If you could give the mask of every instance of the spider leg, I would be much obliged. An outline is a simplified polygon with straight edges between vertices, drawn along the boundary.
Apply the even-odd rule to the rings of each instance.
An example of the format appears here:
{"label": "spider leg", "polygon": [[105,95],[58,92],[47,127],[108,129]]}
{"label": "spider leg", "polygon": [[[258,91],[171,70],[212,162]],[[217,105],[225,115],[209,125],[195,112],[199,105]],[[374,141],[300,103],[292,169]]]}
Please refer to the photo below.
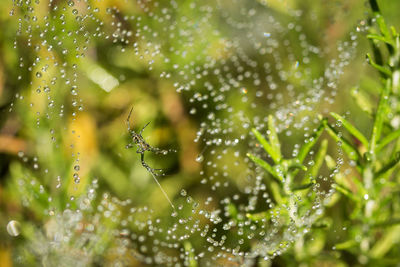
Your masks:
{"label": "spider leg", "polygon": [[130,118],[133,110],[133,106],[130,111],[126,121],[128,132],[131,132],[130,123]]}
{"label": "spider leg", "polygon": [[155,176],[159,176],[161,174],[157,174],[156,171],[162,171],[162,169],[155,169],[150,167],[144,160],[144,153],[141,153],[141,162],[143,167],[148,171]]}
{"label": "spider leg", "polygon": [[130,143],[126,145],[126,149],[132,148],[134,145],[131,143]]}
{"label": "spider leg", "polygon": [[177,151],[172,149],[168,150],[164,150],[154,147],[150,147],[150,149],[149,150],[154,153],[157,154],[163,154],[165,155],[171,152],[175,152]]}
{"label": "spider leg", "polygon": [[140,130],[139,135],[141,135],[144,130],[149,124],[151,122],[149,122]]}
{"label": "spider leg", "polygon": [[150,151],[156,154],[163,154],[164,151],[158,148],[154,147],[150,147],[149,150]]}

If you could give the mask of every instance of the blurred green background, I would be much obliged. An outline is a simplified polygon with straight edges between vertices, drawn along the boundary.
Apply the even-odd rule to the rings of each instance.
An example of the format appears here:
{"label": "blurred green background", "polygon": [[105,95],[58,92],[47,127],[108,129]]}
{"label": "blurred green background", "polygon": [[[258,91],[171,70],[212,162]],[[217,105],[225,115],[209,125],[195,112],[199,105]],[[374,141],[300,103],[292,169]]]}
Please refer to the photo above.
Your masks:
{"label": "blurred green background", "polygon": [[[137,6],[128,1],[116,0],[92,1],[92,6],[101,8],[96,18],[105,22],[102,31],[110,33],[110,38],[93,36],[86,45],[87,36],[77,34],[78,45],[68,38],[68,31],[79,31],[80,23],[75,23],[73,14],[67,12],[66,25],[56,22],[63,10],[51,10],[43,0],[36,12],[49,15],[58,36],[65,37],[63,45],[70,51],[66,54],[54,43],[54,53],[60,58],[49,61],[67,62],[67,66],[48,66],[42,80],[53,85],[49,92],[37,77],[45,63],[32,64],[38,54],[42,59],[53,54],[44,50],[36,51],[26,46],[31,34],[38,37],[39,31],[23,32],[17,36],[19,19],[24,19],[24,14],[13,6],[13,1],[7,0],[0,5],[0,224],[0,265],[5,266],[22,265],[18,258],[29,238],[36,239],[33,229],[52,224],[48,214],[60,212],[73,203],[71,199],[83,196],[94,179],[98,180],[98,196],[106,192],[122,200],[130,199],[133,206],[149,206],[156,212],[151,217],[168,216],[171,212],[169,205],[149,173],[142,167],[139,153],[125,147],[129,140],[125,120],[133,106],[132,125],[137,131],[150,122],[143,135],[149,144],[164,149],[175,149],[179,152],[161,156],[146,152],[145,159],[150,166],[165,169],[166,176],[158,178],[169,197],[179,204],[182,188],[189,192],[192,198],[203,204],[210,195],[217,199],[242,192],[245,185],[247,162],[244,153],[238,158],[230,151],[224,159],[229,168],[227,178],[234,184],[219,195],[209,185],[201,182],[205,176],[200,174],[206,162],[211,161],[223,151],[219,148],[203,150],[204,143],[194,141],[201,124],[209,113],[191,100],[192,92],[177,93],[174,82],[183,78],[173,74],[169,80],[161,77],[164,72],[174,72],[174,64],[184,65],[191,62],[201,66],[206,55],[221,61],[226,55],[220,54],[218,38],[212,35],[212,29],[218,28],[229,37],[236,36],[246,39],[240,32],[235,32],[215,18],[201,25],[210,36],[195,36],[193,51],[200,50],[202,56],[199,60],[194,53],[187,55],[185,62],[166,49],[162,52],[175,62],[164,62],[157,57],[149,70],[149,59],[135,54],[133,47],[127,47],[125,52],[120,52],[124,45],[122,36],[111,38],[115,28],[106,7],[116,7],[119,11],[117,18],[141,13]],[[313,58],[309,66],[314,77],[320,75],[328,61],[337,56],[336,47],[339,41],[348,40],[350,32],[354,32],[367,11],[364,1],[333,1],[295,0],[283,2],[304,12],[298,21],[311,44],[328,51],[325,58]],[[353,104],[349,89],[357,85],[373,92],[380,79],[365,63],[365,54],[369,49],[368,43],[361,32],[355,57],[339,81],[336,99],[330,106],[320,105],[315,112],[322,113],[333,111],[340,113],[349,112],[362,132],[369,132],[371,127],[369,118]],[[352,257],[340,259],[324,252],[316,256],[311,264],[317,266],[351,266]],[[400,1],[380,1],[383,13],[391,24],[399,26]],[[290,18],[281,0],[269,1],[268,12],[284,23]],[[189,16],[193,21],[200,21],[203,12],[182,4],[175,17]],[[13,237],[7,233],[6,226],[10,220],[16,220],[24,225],[23,236]],[[333,245],[339,237],[333,225],[328,235],[316,231],[314,239],[325,239],[326,248]],[[346,208],[344,204],[326,212],[335,218],[338,229],[346,219]],[[289,154],[292,147],[302,141],[302,133],[284,137],[285,153]],[[183,40],[161,36],[167,44],[181,52],[185,50]],[[235,6],[223,0],[222,5],[235,20],[243,19],[243,15],[235,12]],[[164,25],[146,17],[144,23],[156,30]],[[203,50],[201,39],[214,40],[213,49]],[[98,22],[88,21],[85,25],[89,31],[97,32]],[[36,190],[41,191],[40,183],[48,195],[35,197]],[[248,114],[259,114],[248,105],[243,107]],[[31,71],[20,65],[21,59],[26,64],[35,65]],[[213,171],[222,173],[226,171],[220,163]],[[106,221],[105,225],[111,229],[120,223]],[[79,173],[80,183],[76,185],[73,178],[75,172]],[[283,265],[289,261],[278,257],[275,263]],[[105,262],[113,262],[113,253],[105,256]],[[129,214],[122,204],[120,218]],[[302,51],[294,40],[291,44],[293,50]],[[126,265],[141,266],[134,258]],[[284,95],[286,104],[294,101],[290,96]],[[204,246],[207,242],[199,238],[197,246]],[[252,46],[242,48],[251,56]],[[246,151],[250,147],[243,143],[239,149]],[[75,54],[86,53],[86,57],[77,59]],[[256,5],[254,1],[245,1],[244,5]],[[63,78],[60,69],[65,69],[67,78]],[[241,106],[241,102],[232,100],[231,104]],[[224,120],[222,110],[217,116]],[[196,161],[200,154],[206,159]],[[210,100],[205,100],[211,106],[216,105]],[[197,110],[196,114],[190,114],[193,107]],[[336,154],[336,148],[332,145],[331,152]],[[54,5],[62,5],[61,1],[54,1]],[[183,30],[187,24],[183,24],[178,30]],[[297,36],[284,36],[296,40]],[[250,102],[255,100],[249,92]],[[33,200],[29,206],[23,202]],[[105,242],[110,247],[118,245]],[[34,180],[38,183],[26,186]],[[125,25],[128,29],[136,25]],[[51,77],[58,77],[57,83]]]}

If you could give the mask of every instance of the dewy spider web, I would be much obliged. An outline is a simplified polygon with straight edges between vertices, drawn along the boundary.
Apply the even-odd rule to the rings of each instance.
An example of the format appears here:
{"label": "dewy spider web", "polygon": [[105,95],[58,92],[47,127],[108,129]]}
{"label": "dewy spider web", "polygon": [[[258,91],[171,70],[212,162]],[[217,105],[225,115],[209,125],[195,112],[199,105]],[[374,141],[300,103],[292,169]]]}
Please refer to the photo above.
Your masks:
{"label": "dewy spider web", "polygon": [[[77,76],[85,76],[108,93],[128,78],[116,79],[98,63],[93,70],[83,71],[103,48],[95,47],[96,42],[110,42],[112,46],[110,64],[134,68],[128,63],[139,62],[150,72],[172,82],[176,90],[181,93],[191,113],[200,123],[195,142],[201,143],[202,179],[198,187],[208,187],[206,196],[192,197],[182,189],[183,204],[179,204],[173,214],[177,218],[170,224],[170,218],[159,219],[152,208],[134,208],[131,201],[121,201],[105,193],[99,199],[100,204],[96,206],[94,198],[84,196],[63,210],[48,209],[48,213],[62,215],[61,224],[65,222],[73,205],[80,207],[86,217],[74,216],[74,225],[68,225],[67,233],[53,245],[53,235],[49,234],[49,247],[65,244],[70,236],[78,235],[77,246],[83,246],[88,239],[95,243],[109,219],[119,231],[120,245],[118,252],[122,254],[127,250],[138,259],[149,264],[172,265],[194,258],[207,264],[226,263],[250,264],[258,257],[270,259],[285,251],[294,240],[301,238],[323,211],[322,200],[330,194],[318,189],[318,182],[306,196],[293,195],[291,206],[277,204],[265,182],[265,172],[251,163],[245,155],[248,150],[261,157],[266,154],[257,147],[249,133],[252,126],[265,133],[267,128],[268,114],[275,113],[279,130],[289,136],[293,129],[304,129],[304,135],[309,142],[316,119],[312,112],[321,102],[327,104],[333,102],[339,77],[351,58],[355,43],[354,35],[350,41],[340,44],[337,58],[330,59],[327,52],[309,41],[301,26],[302,11],[288,9],[285,19],[277,18],[273,10],[254,1],[129,1],[115,1],[129,6],[125,9],[114,5],[106,8],[104,2],[72,1],[14,1],[20,13],[17,35],[16,49],[21,41],[32,50],[33,59],[20,58],[21,74],[20,80],[29,80],[33,74],[28,94],[33,93],[31,109],[44,102],[47,108],[26,114],[35,118],[38,127],[47,127],[40,122],[48,122],[54,129],[50,131],[52,140],[63,136],[64,124],[63,116],[70,113],[73,121],[83,117],[82,89]],[[170,151],[151,147],[141,135],[144,128],[138,133],[130,129],[129,116],[127,120],[129,133],[138,152],[142,164],[152,176],[173,208],[173,203],[161,186],[153,169],[144,161],[144,152],[163,153]],[[302,203],[302,198],[312,199],[301,219],[284,222]],[[23,185],[39,188],[42,193],[47,191],[36,182],[22,181]],[[66,106],[56,101],[69,93],[72,101]],[[316,72],[310,65],[311,61],[323,61]],[[27,204],[34,199],[34,194],[23,194]],[[74,176],[78,188],[80,182],[77,165]],[[72,157],[78,161],[81,151],[75,149]],[[89,221],[95,221],[86,229],[78,228]],[[120,210],[129,209],[126,219]],[[43,5],[50,11],[41,15]],[[18,94],[17,98],[23,103],[23,96]],[[86,231],[82,240],[78,233]],[[193,249],[190,244],[200,241]],[[296,145],[291,154],[298,153]]]}

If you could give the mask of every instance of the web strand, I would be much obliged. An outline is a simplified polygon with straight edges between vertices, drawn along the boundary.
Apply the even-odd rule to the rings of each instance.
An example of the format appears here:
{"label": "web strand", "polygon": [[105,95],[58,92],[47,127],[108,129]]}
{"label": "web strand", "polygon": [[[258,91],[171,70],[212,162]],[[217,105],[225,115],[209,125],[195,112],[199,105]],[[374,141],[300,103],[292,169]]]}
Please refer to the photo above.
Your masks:
{"label": "web strand", "polygon": [[168,201],[173,209],[175,210],[175,207],[165,191],[159,182],[155,175],[151,172],[150,173],[152,176],[154,180],[157,184],[160,189],[164,195],[165,197]]}

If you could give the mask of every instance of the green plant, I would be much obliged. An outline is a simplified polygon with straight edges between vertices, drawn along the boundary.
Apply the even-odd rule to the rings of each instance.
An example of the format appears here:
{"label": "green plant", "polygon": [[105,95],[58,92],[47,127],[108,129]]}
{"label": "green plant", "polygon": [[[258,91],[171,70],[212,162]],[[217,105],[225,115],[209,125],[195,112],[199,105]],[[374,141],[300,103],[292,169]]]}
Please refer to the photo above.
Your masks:
{"label": "green plant", "polygon": [[[321,118],[319,127],[311,138],[305,141],[299,152],[294,158],[284,159],[281,154],[281,149],[273,117],[269,117],[268,142],[255,128],[252,132],[272,160],[272,165],[258,157],[248,154],[251,160],[266,170],[272,179],[267,182],[271,189],[277,207],[286,206],[288,211],[285,221],[293,221],[301,232],[305,226],[301,217],[301,209],[314,203],[315,189],[316,181],[324,161],[331,171],[332,187],[336,192],[323,197],[330,200],[326,204],[334,208],[337,205],[349,205],[344,219],[347,226],[341,235],[342,241],[325,245],[329,251],[329,246],[340,253],[335,256],[343,259],[347,257],[352,261],[373,266],[377,264],[398,264],[398,249],[400,241],[400,209],[398,163],[400,159],[400,130],[397,124],[391,123],[399,114],[400,54],[400,35],[393,26],[389,28],[375,0],[370,0],[369,4],[372,11],[366,36],[370,41],[374,55],[367,54],[367,61],[380,75],[381,84],[377,90],[379,97],[376,107],[371,109],[375,104],[355,89],[353,93],[356,102],[364,112],[370,114],[372,128],[370,134],[365,135],[345,117],[333,112],[329,113],[337,121],[334,125],[328,122],[328,118]],[[316,146],[323,131],[327,132],[333,141],[337,142],[339,158],[337,162],[327,153],[327,138],[321,142],[311,167],[306,168],[304,162],[310,151]],[[299,239],[294,241],[294,253],[299,261],[309,261],[316,256],[315,251],[308,253],[304,247],[304,234]],[[329,215],[317,216],[308,227],[313,231],[319,220],[328,219]],[[352,171],[343,172],[343,151],[347,158]],[[302,203],[295,200],[306,199]],[[320,245],[317,252],[323,249]],[[339,201],[338,197],[346,199]],[[335,218],[329,220],[334,222]]]}

